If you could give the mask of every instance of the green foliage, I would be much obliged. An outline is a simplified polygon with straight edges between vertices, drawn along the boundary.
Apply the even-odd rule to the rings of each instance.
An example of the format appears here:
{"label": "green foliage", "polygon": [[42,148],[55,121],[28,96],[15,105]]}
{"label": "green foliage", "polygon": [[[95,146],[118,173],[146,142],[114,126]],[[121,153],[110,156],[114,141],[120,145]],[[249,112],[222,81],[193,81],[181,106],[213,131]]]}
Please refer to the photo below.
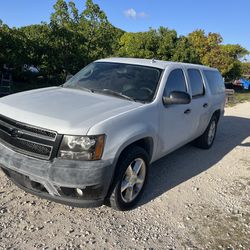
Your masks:
{"label": "green foliage", "polygon": [[177,33],[175,30],[169,30],[169,29],[164,27],[160,27],[158,30],[158,44],[159,42],[157,53],[157,57],[161,58],[163,60],[171,60],[172,57],[175,52],[177,40],[178,40]]}
{"label": "green foliage", "polygon": [[157,56],[157,40],[153,30],[148,31],[150,32],[127,33],[123,33],[125,34],[120,38],[120,47],[117,53],[118,56],[134,57],[141,58],[152,58]]}
{"label": "green foliage", "polygon": [[80,14],[73,1],[67,2],[64,0],[58,0],[54,6],[54,12],[51,16],[50,23],[42,23],[38,25],[33,25],[22,27],[18,29],[14,28],[12,29],[0,21],[0,71],[4,64],[14,68],[19,80],[24,77],[19,74],[27,75],[27,73],[22,73],[23,65],[32,65],[40,69],[40,76],[41,74],[46,82],[56,78],[56,82],[64,80],[67,73],[76,73],[80,69],[89,63],[94,60],[112,55],[118,47],[119,40],[124,32],[112,26],[109,22],[104,12],[95,4],[91,0],[87,0],[85,8]]}
{"label": "green foliage", "polygon": [[249,62],[245,62],[243,63],[242,64],[242,72],[244,76],[246,76],[249,80],[250,78],[250,63]]}
{"label": "green foliage", "polygon": [[124,33],[120,40],[120,49],[115,53],[119,56],[133,57],[144,58],[157,58],[163,60],[185,62],[190,62],[194,63],[199,62],[198,57],[195,50],[191,46],[190,42],[186,37],[182,36],[178,38],[177,34],[175,30],[170,30],[161,26],[158,30],[152,29],[146,32],[128,33]]}
{"label": "green foliage", "polygon": [[162,27],[161,26],[158,30],[152,29],[146,32],[129,33],[125,33],[120,39],[120,47],[118,51],[117,50],[117,55],[122,56],[132,57],[145,58],[156,58],[164,60],[171,60],[174,53],[177,39],[177,35],[176,31],[172,30]]}
{"label": "green foliage", "polygon": [[100,7],[91,0],[86,0],[85,7],[82,11],[77,10],[74,1],[57,0],[49,23],[44,23],[17,28],[10,28],[0,20],[0,71],[4,64],[10,67],[14,68],[14,73],[19,80],[27,77],[27,73],[23,73],[23,65],[32,65],[40,69],[39,77],[44,81],[49,82],[58,83],[63,81],[67,73],[75,73],[80,69],[94,60],[114,55],[116,56],[146,58],[154,58],[165,60],[203,64],[218,68],[227,79],[234,79],[239,77],[244,72],[249,72],[249,68],[239,60],[250,52],[238,45],[227,44],[227,45],[222,44],[222,37],[216,33],[210,33],[206,34],[203,30],[197,30],[191,33],[187,36],[178,36],[177,31],[162,27],[158,29],[150,29],[145,32],[139,32],[135,33],[125,32],[115,27],[109,22],[107,17]]}
{"label": "green foliage", "polygon": [[10,28],[6,25],[2,23],[0,25],[0,72],[3,67],[4,63],[5,64],[11,68],[15,68],[15,73],[18,75],[22,70],[22,65],[24,65],[29,59],[26,52],[29,48],[29,45],[25,36],[20,30],[14,28],[12,29]]}
{"label": "green foliage", "polygon": [[196,30],[188,35],[188,39],[191,45],[195,50],[198,57],[198,61],[202,64],[217,68],[219,69],[222,74],[228,81],[238,78],[242,73],[242,64],[240,61],[240,59],[249,53],[246,49],[237,44],[235,45],[229,44],[225,45],[221,44],[223,40],[220,34],[214,33],[208,33],[207,36],[203,30]]}
{"label": "green foliage", "polygon": [[84,31],[86,39],[86,56],[88,59],[87,63],[99,58],[107,57],[113,53],[112,46],[113,43],[118,42],[115,34],[116,30],[109,22],[105,13],[100,9],[98,5],[93,3],[92,0],[86,0],[86,9],[82,12],[81,17],[80,23]]}
{"label": "green foliage", "polygon": [[181,36],[177,41],[175,49],[172,58],[171,56],[171,60],[180,62],[191,63],[200,63],[197,52],[193,46],[191,44],[187,37],[183,36]]}

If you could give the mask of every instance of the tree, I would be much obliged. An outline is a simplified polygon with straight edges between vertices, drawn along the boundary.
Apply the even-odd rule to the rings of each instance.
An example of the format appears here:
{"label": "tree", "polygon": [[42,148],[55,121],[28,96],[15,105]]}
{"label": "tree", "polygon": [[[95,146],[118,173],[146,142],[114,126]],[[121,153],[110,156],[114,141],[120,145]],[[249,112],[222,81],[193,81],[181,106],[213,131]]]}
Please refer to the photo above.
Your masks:
{"label": "tree", "polygon": [[203,59],[202,60],[203,64],[213,67],[218,68],[224,77],[228,80],[232,80],[237,78],[241,76],[242,72],[242,64],[239,59],[241,58],[248,53],[245,49],[238,45],[221,45],[212,49],[204,55]]}
{"label": "tree", "polygon": [[83,67],[84,63],[79,63],[79,56],[83,54],[82,46],[81,44],[86,42],[86,40],[82,34],[79,29],[79,18],[78,11],[75,6],[75,5],[71,0],[68,5],[64,0],[58,0],[54,6],[54,13],[52,13],[50,23],[49,25],[51,30],[49,37],[50,37],[50,43],[53,48],[49,53],[50,58],[52,59],[50,64],[54,72],[65,75],[67,71],[74,73],[78,71],[79,67]]}
{"label": "tree", "polygon": [[57,0],[49,23],[44,23],[17,28],[10,28],[0,20],[0,71],[4,63],[10,67],[14,67],[16,75],[21,76],[24,64],[33,65],[40,69],[40,73],[46,80],[54,78],[58,83],[63,81],[67,72],[75,73],[87,64],[97,59],[116,55],[126,57],[153,58],[183,62],[196,63],[202,64],[218,68],[226,79],[235,79],[248,70],[247,66],[241,62],[242,58],[249,52],[238,44],[222,44],[222,38],[220,34],[216,33],[210,33],[206,34],[204,30],[197,30],[185,36],[178,36],[177,31],[162,27],[155,29],[150,28],[147,32],[139,32],[133,33],[124,31],[115,27],[109,22],[107,17],[103,10],[91,0],[86,0],[86,6],[81,10],[77,9],[74,1]]}
{"label": "tree", "polygon": [[113,53],[112,47],[113,48],[112,44],[115,43],[117,38],[115,34],[116,30],[109,22],[106,15],[100,8],[98,5],[93,3],[92,0],[86,0],[86,7],[84,11],[80,15],[80,26],[84,33],[86,40],[85,48],[86,50],[86,59],[88,63],[99,58],[106,57]]}
{"label": "tree", "polygon": [[199,58],[197,54],[197,52],[194,48],[190,43],[187,37],[183,36],[181,36],[177,41],[175,49],[171,58],[172,61],[175,61],[189,63],[200,63]]}
{"label": "tree", "polygon": [[205,64],[203,60],[204,60],[205,55],[214,49],[218,49],[219,44],[222,42],[222,38],[220,34],[216,33],[208,33],[208,35],[206,35],[204,30],[196,30],[188,35],[188,39],[192,47],[194,48],[201,63]]}
{"label": "tree", "polygon": [[250,62],[246,62],[242,63],[242,74],[249,79],[250,79]]}
{"label": "tree", "polygon": [[92,61],[97,59],[109,56],[113,54],[113,50],[117,47],[119,35],[121,31],[113,27],[109,22],[104,12],[95,4],[91,0],[87,0],[85,8],[80,14],[73,1],[71,1],[67,4],[64,0],[58,0],[54,6],[55,11],[51,16],[50,26],[51,30],[50,38],[53,49],[50,53],[53,53],[52,57],[56,59],[55,62],[56,66],[53,71],[74,73]]}
{"label": "tree", "polygon": [[5,63],[9,67],[15,68],[18,70],[16,71],[21,71],[21,68],[23,64],[27,61],[27,43],[24,35],[19,30],[15,28],[11,29],[5,23],[4,25],[1,21],[0,28],[0,67],[2,68]]}
{"label": "tree", "polygon": [[239,45],[230,45],[232,44],[224,45],[221,44],[223,40],[220,34],[216,33],[208,33],[208,35],[205,34],[204,30],[198,30],[189,34],[188,37],[191,45],[196,51],[199,60],[202,64],[213,67],[218,68],[224,77],[229,80],[237,78],[241,75],[242,71],[240,59],[244,56],[249,53],[248,51]]}
{"label": "tree", "polygon": [[155,30],[151,29],[150,31],[146,32],[128,33],[124,33],[120,40],[119,45],[120,43],[120,47],[117,53],[118,56],[128,57],[143,58],[152,58],[157,57],[157,51],[158,47],[157,36]]}
{"label": "tree", "polygon": [[160,27],[157,32],[158,38],[158,44],[159,42],[157,53],[157,58],[159,58],[162,60],[171,60],[175,52],[176,44],[178,39],[177,34],[178,33],[174,30],[171,30],[167,28],[163,27]]}
{"label": "tree", "polygon": [[128,33],[124,33],[119,42],[120,47],[117,53],[119,56],[123,56],[143,58],[155,58],[163,60],[170,60],[174,52],[176,44],[177,39],[177,35],[176,31],[172,30],[162,27],[161,26],[158,30],[152,29],[146,32]]}
{"label": "tree", "polygon": [[47,24],[43,23],[45,24],[25,26],[19,29],[19,30],[23,35],[25,37],[25,41],[27,49],[26,48],[27,59],[25,63],[26,64],[34,65],[36,67],[46,70],[47,67],[52,67],[48,63],[49,52],[53,49],[50,42],[50,36],[51,32],[50,28]]}
{"label": "tree", "polygon": [[60,26],[65,27],[67,27],[69,25],[70,19],[69,11],[67,3],[63,0],[57,0],[56,4],[53,5],[55,12],[51,14],[51,24]]}

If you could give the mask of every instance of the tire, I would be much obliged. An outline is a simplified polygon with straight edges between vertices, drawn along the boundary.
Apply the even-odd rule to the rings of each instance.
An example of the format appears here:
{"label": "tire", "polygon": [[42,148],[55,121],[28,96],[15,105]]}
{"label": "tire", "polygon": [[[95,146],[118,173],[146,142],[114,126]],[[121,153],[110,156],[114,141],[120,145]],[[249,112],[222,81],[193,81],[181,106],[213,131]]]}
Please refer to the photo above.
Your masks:
{"label": "tire", "polygon": [[218,118],[214,115],[213,115],[208,125],[208,126],[205,131],[200,137],[195,140],[195,146],[196,146],[203,149],[210,149],[213,144],[216,134],[217,130]]}
{"label": "tire", "polygon": [[122,154],[117,164],[116,169],[115,175],[113,183],[111,187],[111,193],[109,197],[109,204],[113,209],[121,211],[129,210],[133,208],[137,204],[141,197],[145,188],[147,182],[149,161],[149,157],[146,151],[140,147],[136,146],[132,146],[125,150]]}

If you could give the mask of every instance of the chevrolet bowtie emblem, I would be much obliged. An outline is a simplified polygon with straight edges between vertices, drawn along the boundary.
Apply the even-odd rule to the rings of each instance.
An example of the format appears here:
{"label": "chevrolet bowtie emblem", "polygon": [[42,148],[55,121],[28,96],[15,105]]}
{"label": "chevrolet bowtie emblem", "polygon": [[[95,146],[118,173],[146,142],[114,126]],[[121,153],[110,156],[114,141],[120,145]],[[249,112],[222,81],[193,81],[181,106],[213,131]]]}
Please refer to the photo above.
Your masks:
{"label": "chevrolet bowtie emblem", "polygon": [[17,129],[14,128],[10,130],[10,133],[11,137],[17,138],[22,136],[22,133]]}

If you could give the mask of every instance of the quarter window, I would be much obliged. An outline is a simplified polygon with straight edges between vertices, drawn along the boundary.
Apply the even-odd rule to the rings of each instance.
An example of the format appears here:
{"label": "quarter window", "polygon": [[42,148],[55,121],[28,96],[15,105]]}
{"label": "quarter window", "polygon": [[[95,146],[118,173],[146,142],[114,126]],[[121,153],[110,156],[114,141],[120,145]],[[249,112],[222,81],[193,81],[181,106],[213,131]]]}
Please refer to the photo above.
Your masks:
{"label": "quarter window", "polygon": [[193,97],[200,96],[204,95],[204,86],[202,77],[200,71],[196,69],[187,69],[190,82],[192,95]]}
{"label": "quarter window", "polygon": [[171,92],[175,91],[179,91],[186,92],[186,82],[182,69],[175,69],[169,74],[165,88],[164,92],[164,96],[169,96]]}
{"label": "quarter window", "polygon": [[204,73],[210,88],[212,94],[224,93],[225,91],[224,81],[221,75],[218,71],[212,70],[204,70]]}

